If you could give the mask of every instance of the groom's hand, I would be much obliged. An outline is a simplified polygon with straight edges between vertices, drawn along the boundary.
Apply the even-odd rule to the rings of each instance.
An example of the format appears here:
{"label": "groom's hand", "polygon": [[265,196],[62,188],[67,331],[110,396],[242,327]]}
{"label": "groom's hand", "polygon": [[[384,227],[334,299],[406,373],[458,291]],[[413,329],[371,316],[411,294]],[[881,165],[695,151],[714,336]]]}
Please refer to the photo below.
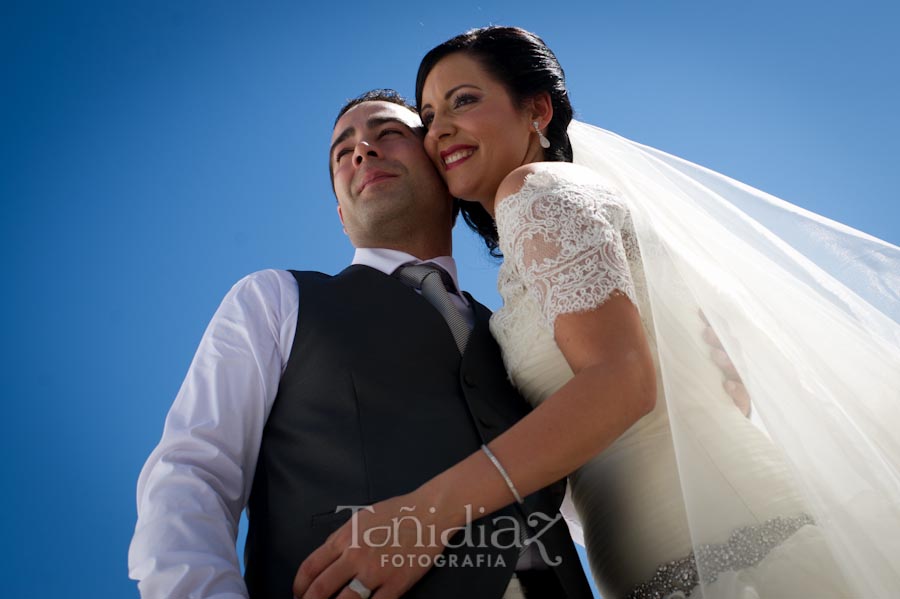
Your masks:
{"label": "groom's hand", "polygon": [[752,409],[750,396],[742,380],[729,356],[722,345],[721,341],[708,321],[701,310],[700,315],[706,326],[703,332],[703,340],[712,347],[711,356],[713,361],[723,374],[725,378],[723,386],[736,405],[745,417],[749,417]]}
{"label": "groom's hand", "polygon": [[[432,566],[445,547],[440,543],[422,542],[422,533],[431,524],[428,512],[415,502],[422,499],[411,494],[392,498],[356,512],[349,521],[336,531],[299,566],[292,589],[295,597],[306,599],[327,599],[336,595],[337,599],[359,599],[366,596],[365,590],[371,591],[371,599],[394,599],[399,597],[415,584]],[[354,578],[364,591],[354,590],[348,586]]]}

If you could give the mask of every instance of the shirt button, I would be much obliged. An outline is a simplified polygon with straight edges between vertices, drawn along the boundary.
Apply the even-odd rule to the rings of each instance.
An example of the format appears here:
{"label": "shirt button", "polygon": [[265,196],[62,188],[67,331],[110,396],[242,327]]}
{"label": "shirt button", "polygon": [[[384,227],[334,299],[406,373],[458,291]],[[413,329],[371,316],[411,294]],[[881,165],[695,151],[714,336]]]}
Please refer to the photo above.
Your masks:
{"label": "shirt button", "polygon": [[465,374],[463,377],[463,381],[466,386],[469,387],[474,388],[477,386],[473,377],[472,378],[469,374]]}

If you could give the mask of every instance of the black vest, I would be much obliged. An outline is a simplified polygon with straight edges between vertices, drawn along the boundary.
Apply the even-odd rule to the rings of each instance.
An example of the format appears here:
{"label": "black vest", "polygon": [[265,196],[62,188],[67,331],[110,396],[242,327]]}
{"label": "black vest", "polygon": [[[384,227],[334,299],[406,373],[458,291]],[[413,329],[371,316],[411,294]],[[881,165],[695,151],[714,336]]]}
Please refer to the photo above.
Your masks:
{"label": "black vest", "polygon": [[[445,320],[424,298],[400,281],[367,266],[355,265],[332,277],[321,273],[292,271],[301,289],[297,329],[289,360],[264,430],[249,503],[249,529],[245,550],[245,579],[252,598],[289,598],[296,571],[303,559],[351,516],[348,510],[336,513],[336,506],[363,506],[406,493],[475,452],[526,414],[529,407],[509,384],[498,348],[488,329],[489,310],[473,300],[476,322],[462,359]],[[449,564],[453,553],[461,565],[469,553],[470,567],[433,567],[404,598],[500,598],[515,565],[517,550],[463,547],[444,550]],[[564,523],[560,521],[541,537],[551,554],[563,556],[563,565],[555,569],[572,597],[591,597]],[[560,484],[551,492],[537,492],[527,499],[526,511],[538,510],[555,515],[561,499]],[[490,535],[492,519],[504,511],[478,521]]]}

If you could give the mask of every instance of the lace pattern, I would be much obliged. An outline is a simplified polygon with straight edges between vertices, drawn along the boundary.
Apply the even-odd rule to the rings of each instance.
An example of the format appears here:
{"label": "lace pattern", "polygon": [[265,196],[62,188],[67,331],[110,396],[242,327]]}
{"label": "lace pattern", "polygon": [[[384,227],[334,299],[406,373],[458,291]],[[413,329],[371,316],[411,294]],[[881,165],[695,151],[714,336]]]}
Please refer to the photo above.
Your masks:
{"label": "lace pattern", "polygon": [[525,289],[539,305],[546,324],[551,326],[558,315],[589,310],[599,306],[617,293],[623,294],[637,305],[636,293],[630,263],[640,264],[639,251],[628,211],[618,193],[600,182],[586,184],[574,182],[549,172],[540,172],[529,175],[520,190],[497,205],[496,216],[501,248],[509,266],[500,274],[499,291],[505,299],[515,294],[515,286]]}

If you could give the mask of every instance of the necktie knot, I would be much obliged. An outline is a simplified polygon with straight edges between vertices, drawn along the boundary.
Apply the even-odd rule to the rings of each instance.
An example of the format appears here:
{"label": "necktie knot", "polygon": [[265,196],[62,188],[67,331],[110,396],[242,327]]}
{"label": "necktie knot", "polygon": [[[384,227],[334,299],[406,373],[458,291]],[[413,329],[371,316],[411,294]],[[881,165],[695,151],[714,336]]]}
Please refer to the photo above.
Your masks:
{"label": "necktie knot", "polygon": [[450,294],[456,292],[452,279],[446,271],[436,265],[426,264],[400,266],[395,273],[396,277],[406,284],[421,291],[421,295],[434,306],[447,322],[460,353],[463,353],[471,331],[465,317],[454,304]]}
{"label": "necktie knot", "polygon": [[394,274],[405,283],[417,289],[421,290],[425,279],[430,275],[436,274],[438,279],[447,291],[456,295],[456,289],[451,276],[448,272],[439,266],[429,263],[424,264],[406,265],[400,266]]}

